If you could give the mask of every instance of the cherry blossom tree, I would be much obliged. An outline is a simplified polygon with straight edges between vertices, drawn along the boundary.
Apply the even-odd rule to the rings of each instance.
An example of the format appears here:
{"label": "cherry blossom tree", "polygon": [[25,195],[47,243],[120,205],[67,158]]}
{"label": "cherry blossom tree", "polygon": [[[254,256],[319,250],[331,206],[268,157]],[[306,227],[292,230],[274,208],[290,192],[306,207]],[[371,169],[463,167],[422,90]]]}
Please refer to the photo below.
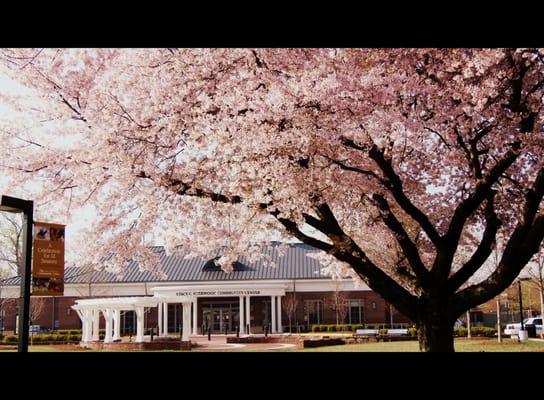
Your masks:
{"label": "cherry blossom tree", "polygon": [[[79,261],[96,262],[105,254],[112,253],[105,268],[120,274],[129,259],[136,259],[143,268],[154,269],[158,258],[148,247],[150,236],[161,237],[170,254],[178,249],[204,255],[221,248],[220,266],[229,271],[239,254],[258,257],[255,243],[273,231],[282,238],[291,237],[322,250],[322,257],[339,271],[357,277],[416,323],[421,351],[453,351],[453,324],[459,315],[505,290],[537,251],[544,235],[542,200],[544,194],[543,121],[544,52],[540,49],[20,49],[0,51],[5,76],[24,85],[24,90],[1,94],[11,113],[0,121],[2,136],[2,168],[14,182],[33,182],[23,187],[9,186],[18,194],[37,199],[37,209],[52,205],[57,215],[67,217],[81,207],[94,207],[98,218],[76,246]],[[497,234],[507,239],[498,267],[481,282],[462,286],[489,258]],[[400,247],[405,259],[400,267],[395,264],[394,246]],[[458,263],[459,248],[470,249],[468,260]]]}

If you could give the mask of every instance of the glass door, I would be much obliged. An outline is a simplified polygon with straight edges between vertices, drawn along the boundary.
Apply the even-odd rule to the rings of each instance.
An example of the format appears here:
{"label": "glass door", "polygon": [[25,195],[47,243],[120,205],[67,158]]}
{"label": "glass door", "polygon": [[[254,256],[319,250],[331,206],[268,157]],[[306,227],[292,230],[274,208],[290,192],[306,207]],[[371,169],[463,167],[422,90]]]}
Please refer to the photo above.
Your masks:
{"label": "glass door", "polygon": [[215,304],[209,304],[202,307],[202,325],[203,333],[206,334],[209,327],[213,333],[220,333],[224,334],[225,332],[230,333],[234,332],[238,329],[239,319],[239,304],[223,303],[219,303]]}

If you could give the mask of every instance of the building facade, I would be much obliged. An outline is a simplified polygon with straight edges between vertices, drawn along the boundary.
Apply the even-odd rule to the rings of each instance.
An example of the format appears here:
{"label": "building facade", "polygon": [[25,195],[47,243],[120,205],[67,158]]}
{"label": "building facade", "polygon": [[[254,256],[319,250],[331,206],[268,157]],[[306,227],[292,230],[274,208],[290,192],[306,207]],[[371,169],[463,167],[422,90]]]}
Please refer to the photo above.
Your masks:
{"label": "building facade", "polygon": [[[213,261],[197,257],[167,256],[162,247],[154,247],[153,251],[159,254],[163,276],[141,271],[134,261],[122,277],[103,271],[86,270],[79,267],[68,267],[65,273],[65,295],[61,297],[33,297],[31,303],[31,324],[40,326],[41,330],[81,329],[86,321],[96,321],[94,326],[103,329],[113,324],[118,335],[139,335],[138,326],[144,333],[152,329],[162,334],[181,334],[183,325],[190,325],[190,334],[225,333],[299,332],[310,330],[313,324],[354,324],[375,327],[405,326],[411,322],[365,285],[356,286],[352,279],[335,280],[322,274],[323,265],[310,256],[318,250],[304,244],[289,244],[284,254],[277,250],[277,244],[262,245],[261,251],[273,260],[275,267],[266,266],[263,262],[250,262],[242,256],[233,266],[234,270],[229,273],[222,271]],[[15,331],[17,317],[18,277],[5,282],[2,292],[3,302],[0,318],[4,331]],[[147,299],[140,301],[137,306],[134,299]]]}

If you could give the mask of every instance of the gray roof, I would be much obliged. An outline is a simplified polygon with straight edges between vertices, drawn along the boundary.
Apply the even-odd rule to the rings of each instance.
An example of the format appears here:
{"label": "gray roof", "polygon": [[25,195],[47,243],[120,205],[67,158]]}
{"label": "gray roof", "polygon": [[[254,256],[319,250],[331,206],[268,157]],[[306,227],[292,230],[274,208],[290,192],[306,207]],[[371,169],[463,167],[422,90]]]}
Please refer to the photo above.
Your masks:
{"label": "gray roof", "polygon": [[[323,266],[319,261],[307,255],[321,251],[311,246],[300,243],[290,243],[286,245],[287,249],[284,256],[280,256],[277,249],[278,241],[260,246],[262,253],[269,255],[277,267],[266,266],[263,261],[250,262],[242,255],[234,266],[234,271],[227,273],[210,265],[210,261],[199,257],[184,259],[183,256],[166,255],[163,247],[158,246],[150,248],[155,252],[159,253],[161,266],[166,278],[162,278],[152,272],[139,270],[138,262],[131,261],[125,274],[120,276],[104,271],[92,271],[90,279],[91,283],[125,283],[148,282],[197,282],[220,281],[257,280],[321,279],[330,279],[320,273]],[[65,284],[89,283],[89,273],[78,267],[68,267],[65,271]],[[21,277],[14,277],[5,281],[4,285],[18,285]]]}

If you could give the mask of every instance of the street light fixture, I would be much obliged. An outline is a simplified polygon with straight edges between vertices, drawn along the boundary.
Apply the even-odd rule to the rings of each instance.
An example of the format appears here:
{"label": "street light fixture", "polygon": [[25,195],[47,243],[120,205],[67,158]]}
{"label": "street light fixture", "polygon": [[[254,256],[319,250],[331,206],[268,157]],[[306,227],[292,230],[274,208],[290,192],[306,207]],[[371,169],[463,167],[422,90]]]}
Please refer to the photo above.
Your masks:
{"label": "street light fixture", "polygon": [[0,211],[15,213],[23,213],[23,236],[22,240],[23,250],[23,267],[21,277],[21,285],[19,303],[20,313],[19,311],[18,330],[19,335],[18,344],[18,352],[28,353],[29,321],[30,295],[31,265],[32,247],[33,211],[33,201],[25,200],[8,196],[2,195],[0,206]]}

